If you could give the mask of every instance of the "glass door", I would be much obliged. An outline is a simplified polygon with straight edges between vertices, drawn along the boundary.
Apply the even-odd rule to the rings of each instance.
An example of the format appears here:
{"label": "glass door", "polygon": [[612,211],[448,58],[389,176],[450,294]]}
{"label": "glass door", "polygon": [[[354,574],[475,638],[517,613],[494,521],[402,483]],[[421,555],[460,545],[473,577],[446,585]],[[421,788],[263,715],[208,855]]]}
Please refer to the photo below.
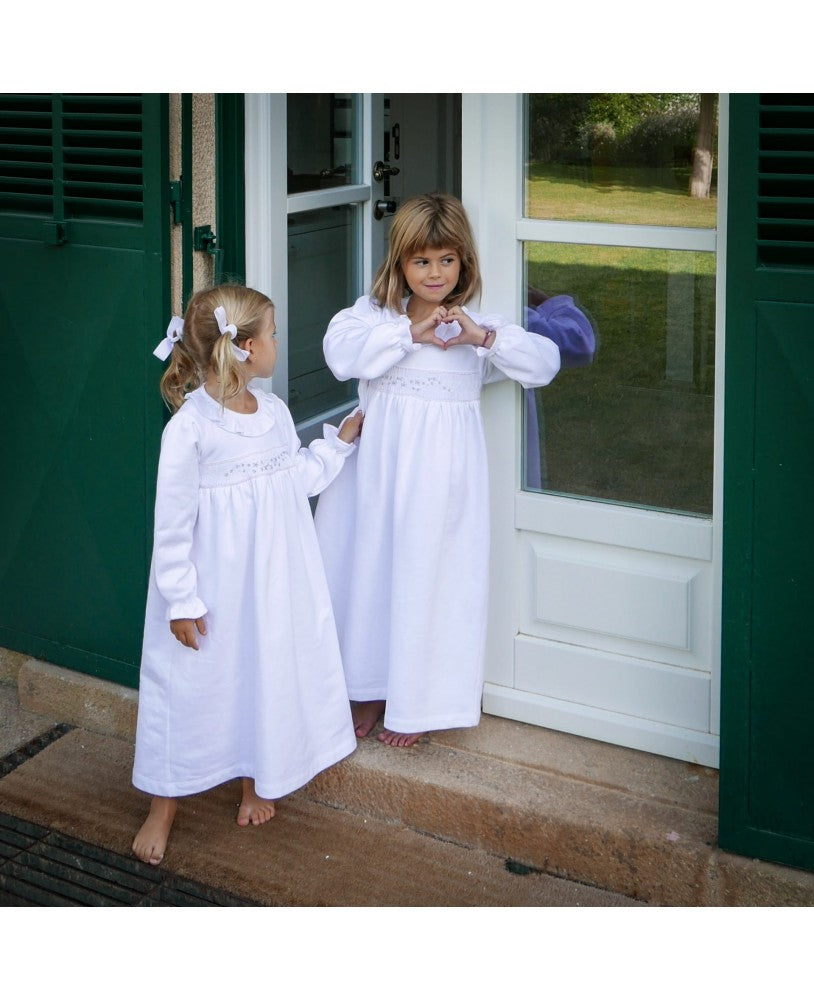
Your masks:
{"label": "glass door", "polygon": [[[463,199],[477,219],[489,308],[506,311],[529,327],[561,296],[571,296],[593,321],[597,344],[593,355],[565,365],[550,387],[527,393],[510,384],[491,386],[483,399],[490,453],[493,536],[489,641],[484,708],[487,712],[677,758],[718,765],[720,590],[720,407],[715,404],[722,384],[720,221],[714,190],[725,191],[725,164],[712,177],[712,197],[692,198],[693,146],[715,151],[715,135],[699,140],[709,95],[544,95],[465,95],[464,103]],[[721,150],[725,149],[726,103],[721,102]]]}

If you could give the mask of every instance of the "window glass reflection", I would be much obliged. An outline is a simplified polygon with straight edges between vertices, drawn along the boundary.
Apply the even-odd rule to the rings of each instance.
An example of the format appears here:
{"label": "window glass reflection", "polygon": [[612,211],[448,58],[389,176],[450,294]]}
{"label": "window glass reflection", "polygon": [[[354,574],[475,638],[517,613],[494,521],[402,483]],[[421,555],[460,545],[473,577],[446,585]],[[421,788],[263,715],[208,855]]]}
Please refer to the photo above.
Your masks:
{"label": "window glass reflection", "polygon": [[528,156],[526,194],[526,215],[533,218],[708,228],[716,226],[717,192],[717,94],[619,94],[528,94]]}
{"label": "window glass reflection", "polygon": [[548,296],[569,294],[590,319],[597,337],[594,358],[563,355],[563,369],[549,387],[526,392],[525,489],[548,490],[587,497],[709,515],[712,504],[715,281],[715,254],[628,248],[539,243],[525,245],[528,310]]}
{"label": "window glass reflection", "polygon": [[322,348],[322,340],[331,317],[355,299],[357,247],[357,213],[350,205],[294,214],[288,217],[289,322],[288,327],[289,357],[289,407],[296,423],[352,400],[356,392],[356,381],[338,382],[326,366]]}
{"label": "window glass reflection", "polygon": [[287,94],[287,162],[289,194],[356,183],[354,156],[355,101],[352,94],[309,94]]}

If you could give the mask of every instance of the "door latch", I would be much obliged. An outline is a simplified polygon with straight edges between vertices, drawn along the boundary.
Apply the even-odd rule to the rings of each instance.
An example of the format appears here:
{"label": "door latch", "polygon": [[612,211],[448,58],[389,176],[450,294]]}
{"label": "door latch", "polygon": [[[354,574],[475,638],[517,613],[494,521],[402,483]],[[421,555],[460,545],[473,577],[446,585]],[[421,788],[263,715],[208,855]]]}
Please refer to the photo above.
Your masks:
{"label": "door latch", "polygon": [[380,220],[386,215],[390,215],[394,214],[397,208],[397,203],[396,199],[390,198],[378,199],[374,204],[373,214],[375,219]]}
{"label": "door latch", "polygon": [[218,250],[216,234],[212,230],[211,225],[202,225],[194,228],[193,235],[193,246],[194,250],[204,252],[209,254],[215,256]]}
{"label": "door latch", "polygon": [[400,173],[400,168],[391,166],[391,165],[380,160],[375,163],[373,169],[373,176],[375,181],[379,183],[390,177]]}
{"label": "door latch", "polygon": [[223,249],[218,245],[217,237],[209,224],[193,228],[193,249],[206,253],[214,258],[214,276],[216,284],[222,277],[222,264],[224,253]]}

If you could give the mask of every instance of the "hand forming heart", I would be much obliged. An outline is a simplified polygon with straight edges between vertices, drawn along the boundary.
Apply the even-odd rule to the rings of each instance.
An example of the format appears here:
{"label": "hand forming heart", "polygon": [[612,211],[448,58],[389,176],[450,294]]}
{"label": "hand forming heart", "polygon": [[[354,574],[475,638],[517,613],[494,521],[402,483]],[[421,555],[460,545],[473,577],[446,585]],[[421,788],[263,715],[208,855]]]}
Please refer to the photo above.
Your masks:
{"label": "hand forming heart", "polygon": [[[437,306],[427,318],[411,325],[411,335],[414,343],[432,344],[444,350],[452,346],[469,345],[477,347],[484,346],[490,332],[476,323],[461,307],[457,306],[447,309],[442,306]],[[436,329],[440,324],[458,322],[461,332],[455,337],[445,341],[437,336]]]}

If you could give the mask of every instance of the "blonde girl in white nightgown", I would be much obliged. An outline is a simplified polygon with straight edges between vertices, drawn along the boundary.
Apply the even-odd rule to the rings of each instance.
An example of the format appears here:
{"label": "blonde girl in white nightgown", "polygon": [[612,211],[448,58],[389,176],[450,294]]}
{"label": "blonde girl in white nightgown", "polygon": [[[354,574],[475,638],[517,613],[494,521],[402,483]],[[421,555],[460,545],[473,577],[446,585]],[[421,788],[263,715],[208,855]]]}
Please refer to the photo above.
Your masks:
{"label": "blonde girl in white nightgown", "polygon": [[480,714],[488,598],[489,492],[486,454],[479,402],[482,384],[509,377],[528,388],[548,384],[560,368],[559,349],[549,337],[529,333],[501,316],[472,312],[466,304],[480,296],[481,280],[472,231],[462,204],[450,195],[432,194],[406,201],[393,219],[387,256],[369,294],[332,318],[323,342],[327,364],[339,380],[358,378],[360,404],[365,413],[365,431],[356,454],[318,502],[316,524],[332,596],[357,738],[367,736],[384,713],[384,728],[377,738],[393,746],[410,747],[427,731],[478,725]]}
{"label": "blonde girl in white nightgown", "polygon": [[161,382],[162,394],[174,413],[164,431],[158,470],[154,542],[143,643],[133,784],[153,797],[149,814],[134,840],[133,851],[143,861],[157,865],[163,858],[179,797],[206,790],[231,779],[243,779],[238,825],[259,825],[274,816],[273,800],[302,786],[316,774],[351,753],[356,745],[330,600],[308,500],[333,480],[352,451],[362,423],[360,414],[346,420],[339,431],[325,425],[325,439],[301,449],[289,411],[276,396],[248,387],[252,377],[269,378],[276,362],[274,306],[264,294],[241,286],[223,285],[193,295],[183,320],[175,316],[155,354],[172,358]]}

